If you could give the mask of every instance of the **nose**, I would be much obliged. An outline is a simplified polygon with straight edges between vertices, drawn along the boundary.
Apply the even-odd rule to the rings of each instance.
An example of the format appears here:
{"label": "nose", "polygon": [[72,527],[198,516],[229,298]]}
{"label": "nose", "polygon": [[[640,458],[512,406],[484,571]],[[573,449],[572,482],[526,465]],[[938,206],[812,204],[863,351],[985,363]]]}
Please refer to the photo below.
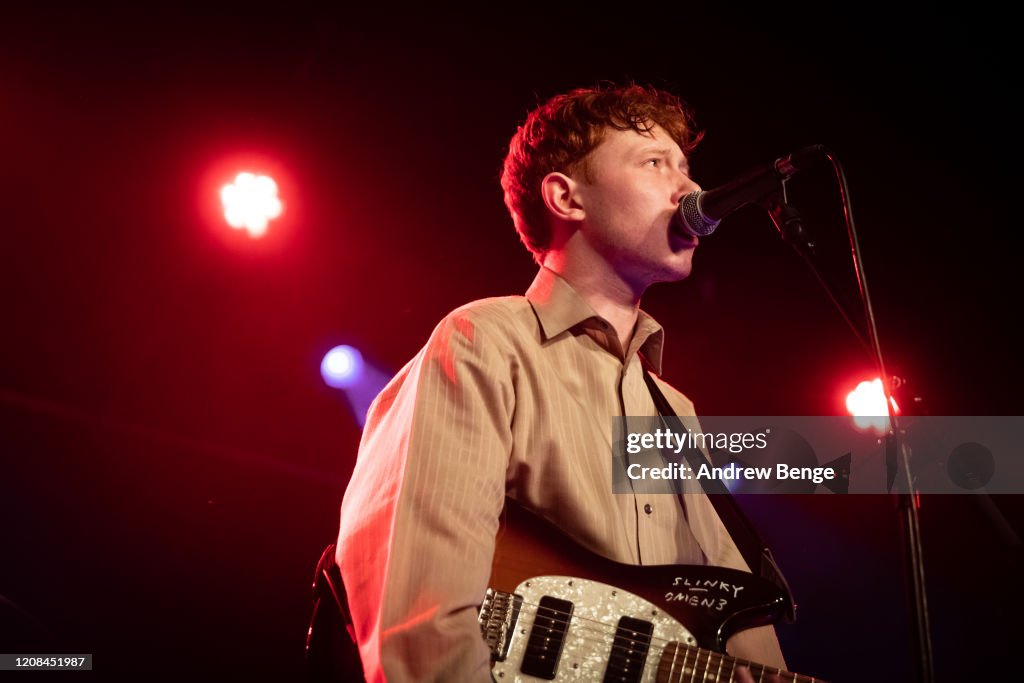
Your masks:
{"label": "nose", "polygon": [[700,191],[701,187],[687,174],[680,170],[677,170],[677,186],[673,196],[673,203],[677,204],[681,201],[683,197],[693,192]]}

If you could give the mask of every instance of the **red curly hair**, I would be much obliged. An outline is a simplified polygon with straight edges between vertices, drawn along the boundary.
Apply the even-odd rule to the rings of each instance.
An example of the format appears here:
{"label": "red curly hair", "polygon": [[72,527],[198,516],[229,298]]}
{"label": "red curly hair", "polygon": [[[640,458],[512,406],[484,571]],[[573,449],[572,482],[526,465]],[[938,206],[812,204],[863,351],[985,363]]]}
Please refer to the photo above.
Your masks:
{"label": "red curly hair", "polygon": [[659,126],[688,154],[700,140],[701,134],[696,132],[691,113],[678,97],[653,87],[632,84],[625,86],[603,86],[575,90],[554,97],[532,111],[511,139],[501,177],[504,199],[523,243],[539,264],[550,247],[552,231],[540,190],[541,181],[548,173],[557,171],[571,175],[578,171],[587,176],[586,158],[602,141],[607,128],[648,133],[655,124]]}

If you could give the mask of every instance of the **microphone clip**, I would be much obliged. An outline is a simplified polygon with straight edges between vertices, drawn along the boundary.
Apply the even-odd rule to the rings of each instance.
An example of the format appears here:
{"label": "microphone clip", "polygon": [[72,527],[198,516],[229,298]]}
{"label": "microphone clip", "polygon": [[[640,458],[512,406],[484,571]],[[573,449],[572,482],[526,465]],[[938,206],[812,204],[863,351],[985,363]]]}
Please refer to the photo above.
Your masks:
{"label": "microphone clip", "polygon": [[796,249],[801,254],[808,257],[814,255],[815,245],[804,225],[801,212],[785,200],[785,191],[781,191],[764,203],[775,226],[784,240]]}

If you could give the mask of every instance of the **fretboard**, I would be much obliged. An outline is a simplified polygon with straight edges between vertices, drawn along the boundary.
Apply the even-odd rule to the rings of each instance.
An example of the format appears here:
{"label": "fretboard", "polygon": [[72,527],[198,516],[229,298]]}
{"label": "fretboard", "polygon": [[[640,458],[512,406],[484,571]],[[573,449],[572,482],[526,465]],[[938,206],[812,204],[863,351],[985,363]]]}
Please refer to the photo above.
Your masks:
{"label": "fretboard", "polygon": [[780,670],[776,668],[676,642],[672,642],[665,646],[657,671],[656,679],[657,683],[691,683],[698,680],[704,683],[732,683],[736,680],[735,673],[737,669],[744,666],[749,669],[755,682],[762,683],[768,680],[769,675],[776,675],[783,681],[793,681],[799,683],[824,683],[819,679]]}

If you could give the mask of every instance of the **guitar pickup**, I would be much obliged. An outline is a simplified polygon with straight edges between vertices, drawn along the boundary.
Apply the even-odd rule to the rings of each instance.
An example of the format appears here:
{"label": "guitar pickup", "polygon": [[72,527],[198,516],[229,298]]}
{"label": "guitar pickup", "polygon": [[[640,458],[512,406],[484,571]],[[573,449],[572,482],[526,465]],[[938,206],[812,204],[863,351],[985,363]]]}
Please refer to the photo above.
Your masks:
{"label": "guitar pickup", "polygon": [[609,662],[602,683],[640,683],[649,650],[654,628],[651,622],[623,615],[618,623],[609,658]]}
{"label": "guitar pickup", "polygon": [[519,616],[523,602],[523,596],[495,590],[489,588],[486,593],[478,619],[484,639],[492,653],[492,662],[502,662],[507,658],[512,639],[511,635]]}
{"label": "guitar pickup", "polygon": [[522,673],[546,680],[554,680],[563,645],[567,634],[574,607],[572,602],[549,596],[543,596],[540,601],[526,647],[525,655],[521,667]]}

